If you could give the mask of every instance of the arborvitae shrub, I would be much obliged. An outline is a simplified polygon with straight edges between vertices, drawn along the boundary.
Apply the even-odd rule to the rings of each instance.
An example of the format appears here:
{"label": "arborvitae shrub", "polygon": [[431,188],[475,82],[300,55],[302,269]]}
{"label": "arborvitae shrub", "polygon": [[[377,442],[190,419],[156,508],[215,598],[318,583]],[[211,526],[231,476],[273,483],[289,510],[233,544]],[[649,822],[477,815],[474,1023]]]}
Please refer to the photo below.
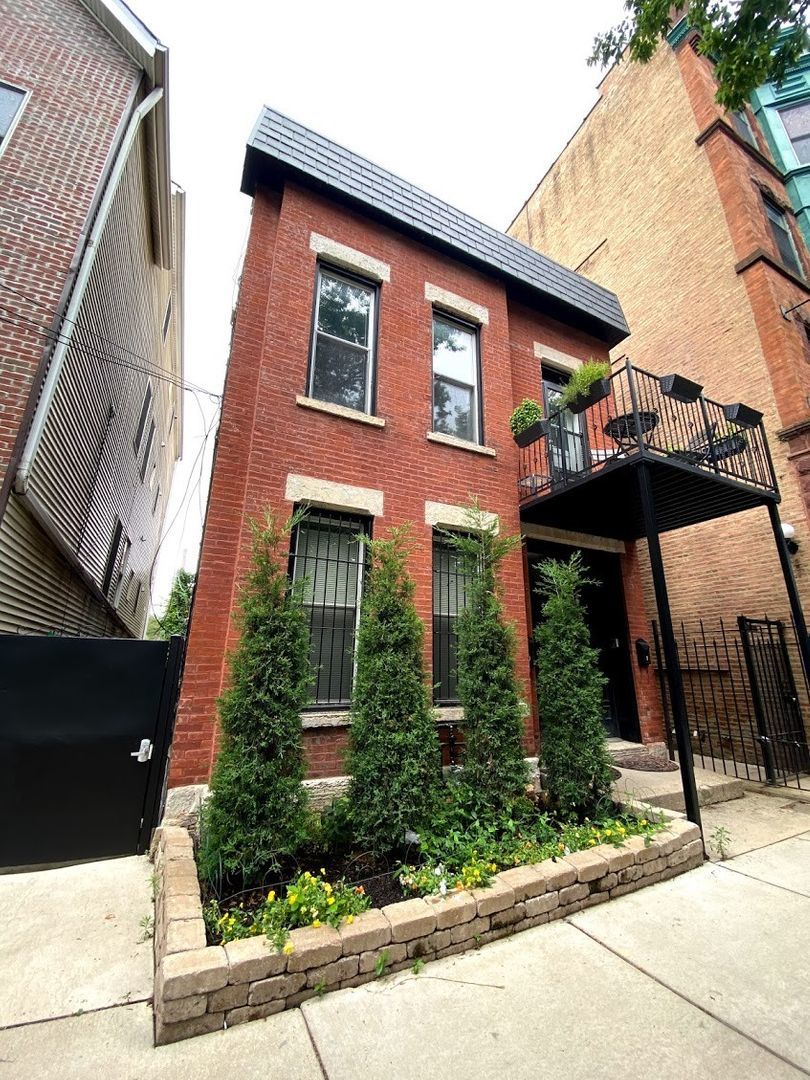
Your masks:
{"label": "arborvitae shrub", "polygon": [[440,749],[423,662],[424,629],[413,604],[414,585],[407,571],[407,528],[391,528],[388,538],[366,541],[368,560],[357,639],[356,670],[353,694],[348,766],[352,777],[349,792],[350,813],[356,841],[379,853],[402,844],[406,830],[419,831],[429,823],[440,779]]}
{"label": "arborvitae shrub", "polygon": [[240,880],[246,885],[260,880],[265,872],[296,851],[306,834],[307,816],[300,714],[309,699],[312,677],[309,655],[309,631],[299,589],[290,585],[286,572],[290,529],[294,521],[281,528],[269,511],[262,522],[251,522],[253,547],[251,567],[240,594],[239,642],[230,659],[230,683],[218,703],[223,742],[211,780],[211,794],[204,808],[201,833],[200,869],[207,880]]}
{"label": "arborvitae shrub", "polygon": [[598,668],[598,650],[591,646],[585,610],[580,597],[582,587],[593,582],[585,576],[579,552],[564,562],[548,559],[540,563],[538,593],[543,596],[542,619],[536,632],[539,709],[541,724],[541,761],[545,771],[545,785],[555,809],[563,816],[581,818],[595,814],[610,795],[611,781],[610,762],[602,719],[604,677]]}
{"label": "arborvitae shrub", "polygon": [[498,537],[497,524],[474,503],[467,514],[468,533],[447,534],[448,540],[459,553],[466,576],[466,603],[456,622],[458,642],[457,665],[459,699],[463,708],[464,756],[463,781],[485,806],[498,811],[525,795],[528,776],[523,747],[524,719],[526,712],[515,670],[515,629],[504,618],[498,575],[503,559],[519,541],[519,537]]}

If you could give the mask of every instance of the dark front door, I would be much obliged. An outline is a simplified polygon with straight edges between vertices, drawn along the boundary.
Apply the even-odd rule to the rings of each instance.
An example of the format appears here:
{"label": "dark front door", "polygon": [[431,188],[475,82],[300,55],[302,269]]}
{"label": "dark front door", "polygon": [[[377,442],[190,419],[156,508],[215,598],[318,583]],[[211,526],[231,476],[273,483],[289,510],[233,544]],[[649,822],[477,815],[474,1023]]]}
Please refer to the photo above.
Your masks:
{"label": "dark front door", "polygon": [[171,643],[114,639],[2,636],[0,644],[0,866],[9,867],[141,853],[147,847],[160,803],[182,654],[182,639],[174,638]]}
{"label": "dark front door", "polygon": [[603,720],[607,735],[639,742],[640,735],[632,673],[630,648],[621,572],[620,557],[617,553],[586,549],[579,549],[552,543],[528,541],[528,554],[532,587],[532,609],[535,626],[540,618],[541,599],[534,590],[537,582],[536,566],[542,559],[550,557],[566,561],[575,550],[579,550],[588,576],[599,583],[585,588],[582,598],[586,609],[592,645],[599,650],[599,667],[607,678],[603,698]]}

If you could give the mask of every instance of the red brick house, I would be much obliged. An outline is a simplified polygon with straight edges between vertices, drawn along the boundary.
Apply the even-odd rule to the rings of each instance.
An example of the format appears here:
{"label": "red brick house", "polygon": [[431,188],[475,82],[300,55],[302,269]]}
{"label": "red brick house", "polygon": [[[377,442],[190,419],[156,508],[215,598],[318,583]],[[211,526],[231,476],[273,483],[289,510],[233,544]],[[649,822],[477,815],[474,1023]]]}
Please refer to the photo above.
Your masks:
{"label": "red brick house", "polygon": [[[463,506],[474,493],[507,533],[522,532],[526,542],[505,564],[505,611],[518,630],[518,672],[530,707],[526,722],[526,753],[535,753],[537,725],[530,660],[532,562],[541,556],[581,548],[603,583],[602,600],[592,605],[592,628],[610,679],[605,711],[608,732],[634,740],[661,744],[664,734],[654,674],[630,643],[650,635],[638,564],[639,515],[627,507],[592,496],[574,505],[581,482],[591,475],[629,476],[633,461],[619,423],[628,374],[607,394],[601,426],[614,433],[586,441],[585,426],[565,414],[544,438],[519,451],[508,428],[511,411],[524,397],[543,398],[553,411],[555,395],[582,360],[605,357],[629,332],[615,295],[267,108],[248,142],[241,190],[253,198],[253,216],[239,296],[171,766],[171,786],[207,782],[216,751],[216,707],[235,633],[232,614],[248,555],[246,519],[268,505],[285,516],[298,504],[312,509],[292,541],[291,573],[308,577],[313,651],[313,704],[302,717],[310,778],[340,776],[351,692],[353,636],[363,579],[353,534],[411,521],[416,542],[411,564],[439,716],[456,716],[452,621],[464,596],[456,567],[436,529],[463,527]],[[764,498],[749,485],[732,497]]]}

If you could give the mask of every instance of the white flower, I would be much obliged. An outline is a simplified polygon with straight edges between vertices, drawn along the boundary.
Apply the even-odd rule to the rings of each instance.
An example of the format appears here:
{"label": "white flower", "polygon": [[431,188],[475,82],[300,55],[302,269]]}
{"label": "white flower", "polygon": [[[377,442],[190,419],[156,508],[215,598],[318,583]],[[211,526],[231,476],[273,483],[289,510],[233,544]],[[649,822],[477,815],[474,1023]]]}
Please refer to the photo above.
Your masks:
{"label": "white flower", "polygon": [[440,895],[444,896],[447,892],[447,887],[446,880],[443,878],[440,883],[439,888]]}

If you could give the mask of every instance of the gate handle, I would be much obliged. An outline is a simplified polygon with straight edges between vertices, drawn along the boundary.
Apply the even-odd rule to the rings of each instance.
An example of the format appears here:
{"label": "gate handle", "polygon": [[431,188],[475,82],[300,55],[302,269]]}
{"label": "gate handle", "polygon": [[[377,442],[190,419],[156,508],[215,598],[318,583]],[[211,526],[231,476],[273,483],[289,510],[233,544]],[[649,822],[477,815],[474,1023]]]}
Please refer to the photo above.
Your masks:
{"label": "gate handle", "polygon": [[139,763],[144,763],[150,760],[152,755],[153,745],[151,741],[147,738],[141,740],[139,750],[130,753],[130,756],[136,758]]}

